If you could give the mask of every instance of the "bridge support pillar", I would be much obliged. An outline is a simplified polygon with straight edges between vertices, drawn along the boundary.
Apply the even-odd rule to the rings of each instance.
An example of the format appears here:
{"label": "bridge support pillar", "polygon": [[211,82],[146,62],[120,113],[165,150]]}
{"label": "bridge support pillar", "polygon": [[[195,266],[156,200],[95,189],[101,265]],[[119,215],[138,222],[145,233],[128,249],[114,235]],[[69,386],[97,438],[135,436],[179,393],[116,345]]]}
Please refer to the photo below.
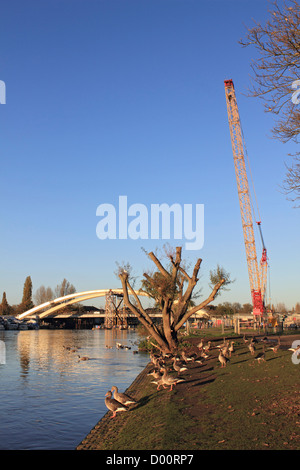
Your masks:
{"label": "bridge support pillar", "polygon": [[104,327],[110,329],[114,327],[127,328],[128,325],[127,320],[127,315],[123,297],[123,294],[117,293],[111,290],[106,294],[105,310],[105,314]]}

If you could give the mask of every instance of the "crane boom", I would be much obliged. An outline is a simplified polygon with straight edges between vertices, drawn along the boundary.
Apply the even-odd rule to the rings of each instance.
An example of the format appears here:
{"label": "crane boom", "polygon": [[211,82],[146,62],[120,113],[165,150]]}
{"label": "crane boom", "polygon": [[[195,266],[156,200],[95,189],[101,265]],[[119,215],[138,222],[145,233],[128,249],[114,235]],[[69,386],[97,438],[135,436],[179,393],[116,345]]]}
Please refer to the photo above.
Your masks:
{"label": "crane boom", "polygon": [[[258,265],[253,224],[248,180],[245,163],[243,141],[239,113],[235,93],[234,85],[232,80],[224,80],[228,116],[236,177],[241,216],[248,270],[253,308],[253,315],[261,315],[265,312],[263,299],[265,290],[265,282],[266,250],[263,243],[263,254],[261,262],[261,271]],[[260,222],[258,222],[259,228],[261,234]]]}

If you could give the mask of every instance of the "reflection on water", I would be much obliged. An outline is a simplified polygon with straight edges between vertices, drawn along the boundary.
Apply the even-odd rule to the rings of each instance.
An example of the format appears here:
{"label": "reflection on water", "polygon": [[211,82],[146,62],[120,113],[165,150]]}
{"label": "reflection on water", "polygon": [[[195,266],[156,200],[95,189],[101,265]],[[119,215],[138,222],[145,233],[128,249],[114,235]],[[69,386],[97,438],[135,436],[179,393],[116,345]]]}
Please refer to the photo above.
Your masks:
{"label": "reflection on water", "polygon": [[[104,403],[104,395],[113,385],[117,385],[121,391],[125,390],[146,365],[149,359],[146,354],[132,354],[137,348],[136,343],[139,339],[135,330],[39,330],[17,331],[0,331],[0,340],[4,341],[6,349],[6,364],[0,364],[0,449],[73,449],[89,432],[107,410]],[[132,349],[116,349],[117,341]],[[78,356],[88,356],[90,360],[80,361]]]}

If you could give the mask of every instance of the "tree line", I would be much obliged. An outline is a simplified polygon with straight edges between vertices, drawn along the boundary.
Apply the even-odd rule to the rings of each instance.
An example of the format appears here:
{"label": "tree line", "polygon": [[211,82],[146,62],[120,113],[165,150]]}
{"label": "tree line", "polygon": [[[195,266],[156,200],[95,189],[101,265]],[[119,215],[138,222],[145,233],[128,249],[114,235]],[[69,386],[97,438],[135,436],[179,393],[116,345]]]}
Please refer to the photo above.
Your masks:
{"label": "tree line", "polygon": [[54,290],[50,287],[46,287],[42,285],[38,288],[33,297],[33,287],[31,277],[27,276],[24,283],[22,300],[20,304],[16,305],[9,305],[8,300],[7,302],[6,292],[3,292],[2,301],[0,305],[0,315],[17,315],[22,313],[36,306],[52,300],[56,298],[77,292],[73,284],[72,284],[64,278],[62,282],[56,286]]}

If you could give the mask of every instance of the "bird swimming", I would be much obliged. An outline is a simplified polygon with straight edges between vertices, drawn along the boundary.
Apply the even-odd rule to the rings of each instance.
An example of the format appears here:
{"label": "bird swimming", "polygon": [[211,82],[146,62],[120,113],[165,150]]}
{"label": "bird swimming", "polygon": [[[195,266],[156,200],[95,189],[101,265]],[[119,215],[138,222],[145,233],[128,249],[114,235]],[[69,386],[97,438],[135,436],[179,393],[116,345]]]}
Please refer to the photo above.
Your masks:
{"label": "bird swimming", "polygon": [[78,355],[79,361],[78,359],[78,363],[80,361],[85,361],[89,360],[89,357],[87,356],[82,356]]}

